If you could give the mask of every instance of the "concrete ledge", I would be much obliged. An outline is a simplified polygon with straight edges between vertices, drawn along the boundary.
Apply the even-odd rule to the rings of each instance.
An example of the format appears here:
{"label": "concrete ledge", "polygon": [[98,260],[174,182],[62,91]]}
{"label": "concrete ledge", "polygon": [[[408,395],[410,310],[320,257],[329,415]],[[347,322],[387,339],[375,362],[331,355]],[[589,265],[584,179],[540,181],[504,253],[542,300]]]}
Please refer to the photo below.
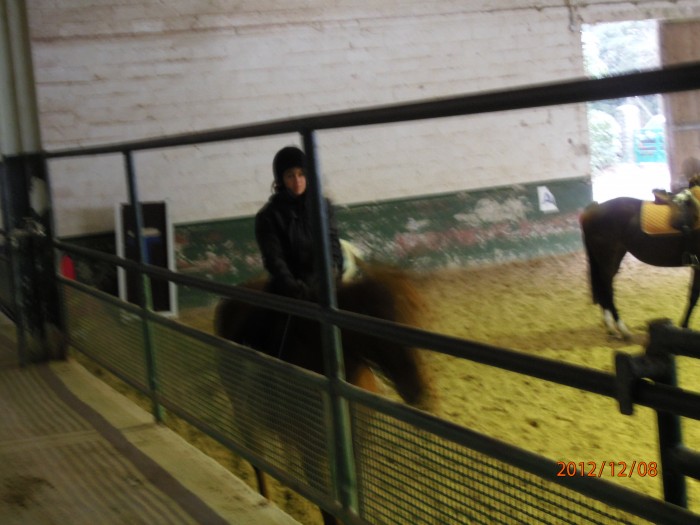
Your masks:
{"label": "concrete ledge", "polygon": [[50,369],[74,396],[101,416],[131,444],[153,461],[205,504],[231,524],[270,525],[299,525],[296,521],[253,491],[243,482],[211,458],[187,442],[171,430],[154,422],[153,416],[95,377],[76,361],[51,362]]}

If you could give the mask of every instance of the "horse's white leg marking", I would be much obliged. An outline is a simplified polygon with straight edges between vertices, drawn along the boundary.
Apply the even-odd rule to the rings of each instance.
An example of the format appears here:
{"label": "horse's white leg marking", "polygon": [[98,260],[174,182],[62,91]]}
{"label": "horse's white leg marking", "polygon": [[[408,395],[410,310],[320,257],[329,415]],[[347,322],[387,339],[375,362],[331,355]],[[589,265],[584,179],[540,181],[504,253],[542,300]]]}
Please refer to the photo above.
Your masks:
{"label": "horse's white leg marking", "polygon": [[618,329],[624,340],[630,340],[632,336],[631,332],[628,330],[625,324],[622,320],[623,319],[618,319],[617,326]]}
{"label": "horse's white leg marking", "polygon": [[611,336],[617,334],[616,325],[611,311],[607,309],[603,311],[603,319],[608,332]]}
{"label": "horse's white leg marking", "polygon": [[607,330],[610,335],[617,335],[618,333],[626,340],[630,340],[632,336],[631,332],[627,328],[625,323],[620,318],[616,323],[610,310],[604,310],[603,317],[604,322],[606,326]]}

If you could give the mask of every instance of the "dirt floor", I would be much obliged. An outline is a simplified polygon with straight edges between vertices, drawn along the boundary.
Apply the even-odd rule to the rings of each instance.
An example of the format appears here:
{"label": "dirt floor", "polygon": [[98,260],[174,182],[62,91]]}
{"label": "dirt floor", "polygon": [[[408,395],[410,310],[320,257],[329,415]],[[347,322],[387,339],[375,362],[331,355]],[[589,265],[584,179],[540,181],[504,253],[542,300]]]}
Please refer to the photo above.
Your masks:
{"label": "dirt floor", "polygon": [[[647,266],[628,256],[616,280],[617,304],[634,337],[630,342],[608,336],[603,327],[599,309],[591,304],[587,278],[587,266],[583,252],[564,256],[478,269],[455,269],[417,275],[417,285],[429,308],[424,320],[424,328],[437,332],[608,372],[613,371],[615,352],[640,353],[645,343],[648,320],[668,318],[678,323],[684,311],[691,272],[688,268],[666,269]],[[427,353],[426,362],[432,374],[439,397],[438,416],[558,461],[589,462],[658,462],[656,420],[652,410],[637,407],[633,416],[622,416],[614,400],[444,355]],[[317,510],[285,489],[275,489],[274,501],[304,524],[320,523]],[[622,478],[607,476],[609,480],[656,497],[661,497],[661,478],[647,475]],[[678,362],[681,387],[700,392],[700,363],[680,358]],[[181,321],[210,330],[209,311],[182,312]],[[684,442],[694,448],[700,448],[700,423],[683,422]],[[251,470],[241,461],[223,458],[223,453],[212,449],[212,454],[227,462],[252,484]],[[690,481],[691,508],[700,513],[700,486]],[[691,329],[700,330],[699,311],[691,322]]]}

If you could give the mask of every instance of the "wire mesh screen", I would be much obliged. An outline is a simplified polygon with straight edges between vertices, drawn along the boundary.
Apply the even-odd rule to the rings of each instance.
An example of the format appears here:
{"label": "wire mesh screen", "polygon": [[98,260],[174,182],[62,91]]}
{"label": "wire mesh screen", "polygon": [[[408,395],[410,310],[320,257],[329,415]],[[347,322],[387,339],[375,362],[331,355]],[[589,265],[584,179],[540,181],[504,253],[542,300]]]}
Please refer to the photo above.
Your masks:
{"label": "wire mesh screen", "polygon": [[434,524],[553,524],[644,524],[648,522],[508,464],[359,404],[351,403],[354,433],[360,516],[368,522],[375,524],[400,524],[411,523]]}
{"label": "wire mesh screen", "polygon": [[66,328],[73,346],[102,365],[126,379],[143,391],[147,391],[147,372],[144,348],[144,327],[142,319],[128,309],[119,306],[111,301],[101,299],[94,295],[86,293],[63,283],[62,290],[64,301],[64,311],[66,319]]}
{"label": "wire mesh screen", "polygon": [[[77,349],[146,391],[146,332],[150,338],[159,402],[205,429],[231,447],[292,481],[318,501],[335,500],[331,474],[329,397],[327,379],[237,345],[186,328],[168,319],[150,319],[146,331],[142,320],[131,307],[63,283],[66,326],[72,343]],[[397,418],[388,408],[378,410],[354,401],[350,403],[358,483],[359,516],[364,522],[376,525],[413,523],[434,524],[642,524],[651,523],[469,447],[467,440],[452,441]]]}
{"label": "wire mesh screen", "polygon": [[153,323],[152,331],[160,399],[167,406],[175,406],[193,419],[203,421],[207,426],[238,446],[263,459],[269,464],[325,496],[333,494],[328,464],[327,407],[327,396],[323,381],[299,369],[261,357],[258,353],[230,344],[212,345],[160,323]]}

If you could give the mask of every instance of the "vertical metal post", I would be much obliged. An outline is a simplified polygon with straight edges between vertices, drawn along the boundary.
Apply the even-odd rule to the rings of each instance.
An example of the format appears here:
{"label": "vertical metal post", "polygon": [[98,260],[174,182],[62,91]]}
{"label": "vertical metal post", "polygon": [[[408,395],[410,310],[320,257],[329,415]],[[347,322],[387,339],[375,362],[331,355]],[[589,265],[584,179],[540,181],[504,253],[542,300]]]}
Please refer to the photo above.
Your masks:
{"label": "vertical metal post", "polygon": [[[662,480],[665,500],[670,503],[687,508],[687,492],[685,475],[676,466],[675,453],[682,445],[681,425],[679,416],[670,412],[657,411]],[[659,356],[667,362],[663,373],[653,378],[656,382],[676,387],[677,381],[675,358],[664,346],[664,331],[669,329],[670,324],[662,323],[652,323],[649,328],[650,339],[646,354]]]}
{"label": "vertical metal post", "polygon": [[38,106],[33,71],[28,22],[25,1],[19,0],[11,2],[0,2],[0,66],[2,70],[0,77],[0,113],[2,117],[0,125],[3,154],[38,153],[41,148],[38,113]]}
{"label": "vertical metal post", "polygon": [[5,249],[10,275],[5,276],[10,291],[12,304],[10,306],[13,312],[17,343],[18,360],[20,365],[24,366],[28,363],[27,344],[25,333],[26,329],[24,316],[19,310],[22,303],[22,290],[19,278],[20,274],[19,264],[10,234],[13,224],[11,212],[12,204],[9,194],[9,173],[4,162],[0,162],[0,199],[2,199],[3,228],[5,229]]}
{"label": "vertical metal post", "polygon": [[44,161],[40,154],[23,154],[4,158],[4,199],[3,206],[7,211],[7,225],[15,295],[20,364],[65,357],[58,303],[58,292],[52,247],[49,241],[53,232],[50,218],[51,210],[44,198],[48,199],[45,183],[46,178]]}
{"label": "vertical metal post", "polygon": [[20,363],[65,357],[60,316],[58,312],[58,291],[55,276],[55,266],[51,244],[52,228],[50,197],[47,187],[46,163],[41,152],[41,141],[26,9],[24,0],[12,2],[0,2],[0,154],[5,165],[3,172],[5,190],[4,203],[6,218],[5,228],[9,232],[17,307],[16,313],[20,356]]}
{"label": "vertical metal post", "polygon": [[[147,381],[152,403],[152,411],[157,422],[162,421],[162,408],[158,399],[158,390],[155,357],[154,355],[150,325],[147,315],[147,310],[152,310],[152,302],[150,284],[150,280],[139,267],[138,273],[137,286],[138,303],[141,310],[145,356],[147,371]],[[138,194],[132,151],[123,151],[124,156],[130,204],[134,214],[135,233],[137,258],[139,265],[143,265],[145,261],[146,247],[143,235],[143,216]]]}
{"label": "vertical metal post", "polygon": [[15,81],[15,75],[13,55],[13,44],[9,8],[3,0],[0,4],[0,155],[16,155],[22,150],[21,141],[20,118],[16,100],[17,100]]}
{"label": "vertical metal post", "polygon": [[[329,380],[332,423],[330,447],[334,456],[330,463],[335,466],[333,474],[338,498],[345,509],[357,514],[358,500],[350,417],[348,402],[338,394],[337,385],[345,379],[345,373],[340,333],[337,326],[324,322],[320,324],[324,355],[324,363],[326,374]],[[332,310],[337,308],[329,232],[328,214],[316,158],[315,136],[313,131],[306,130],[302,133],[307,163],[307,177],[309,185],[313,232],[315,239],[315,261],[321,277],[320,304],[322,308]]]}
{"label": "vertical metal post", "polygon": [[[687,492],[685,475],[675,467],[675,452],[682,444],[682,439],[680,419],[676,414],[658,411],[657,418],[659,433],[659,440],[664,496],[667,502],[687,508]],[[668,377],[664,378],[663,383],[672,386],[677,386],[675,363],[673,356],[669,356],[670,370]]]}

